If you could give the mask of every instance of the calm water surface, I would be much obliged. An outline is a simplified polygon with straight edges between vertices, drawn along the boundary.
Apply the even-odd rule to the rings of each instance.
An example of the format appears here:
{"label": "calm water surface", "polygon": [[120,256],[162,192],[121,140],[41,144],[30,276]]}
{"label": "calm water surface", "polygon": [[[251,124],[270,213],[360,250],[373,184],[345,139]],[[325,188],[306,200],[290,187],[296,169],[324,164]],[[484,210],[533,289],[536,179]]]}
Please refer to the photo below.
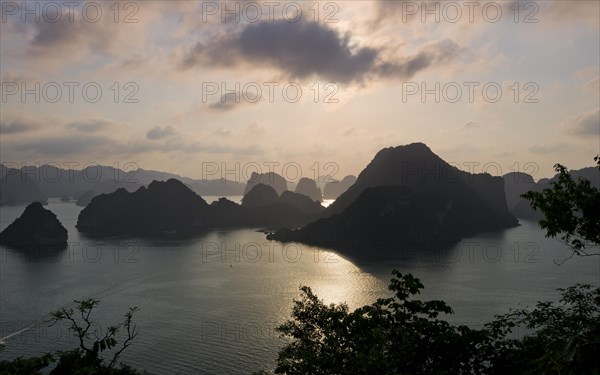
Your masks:
{"label": "calm water surface", "polygon": [[[101,331],[109,323],[119,320],[131,305],[141,308],[135,316],[140,332],[133,345],[124,353],[123,360],[152,374],[240,374],[262,369],[273,369],[277,351],[285,342],[273,329],[289,317],[293,298],[298,297],[298,286],[307,285],[327,303],[347,302],[351,309],[369,303],[386,293],[391,270],[395,268],[421,278],[426,287],[422,297],[445,299],[456,311],[449,320],[477,327],[511,307],[530,305],[541,299],[556,299],[555,288],[582,282],[600,285],[600,258],[572,259],[560,266],[555,265],[570,253],[558,240],[546,239],[535,223],[523,222],[516,228],[466,239],[451,249],[434,252],[420,252],[408,249],[397,257],[358,262],[324,249],[293,244],[284,245],[266,240],[264,234],[251,229],[209,233],[193,240],[176,241],[127,238],[91,239],[77,232],[75,225],[81,207],[51,199],[49,206],[69,232],[69,248],[57,254],[38,253],[30,256],[1,247],[0,280],[0,336],[6,343],[0,359],[40,354],[51,350],[74,348],[77,344],[64,325],[47,328],[48,313],[64,306],[71,306],[73,300],[94,297],[102,300],[93,318]],[[25,208],[20,207],[3,207],[0,211],[0,231],[7,227]]]}

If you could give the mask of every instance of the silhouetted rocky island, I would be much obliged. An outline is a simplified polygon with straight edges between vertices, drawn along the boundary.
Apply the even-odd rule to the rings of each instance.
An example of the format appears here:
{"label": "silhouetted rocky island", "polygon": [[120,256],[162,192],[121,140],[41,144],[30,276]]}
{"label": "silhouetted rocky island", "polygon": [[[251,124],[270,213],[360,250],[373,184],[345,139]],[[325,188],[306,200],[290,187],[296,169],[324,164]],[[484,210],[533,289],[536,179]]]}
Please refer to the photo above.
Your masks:
{"label": "silhouetted rocky island", "polygon": [[26,250],[30,247],[52,247],[57,248],[67,246],[68,232],[60,222],[54,213],[46,209],[39,202],[35,202],[28,205],[21,216],[8,226],[5,230],[0,233],[0,244],[9,246],[10,247],[21,248]]}
{"label": "silhouetted rocky island", "polygon": [[279,196],[273,187],[263,184],[257,184],[245,195],[240,206],[224,198],[211,204],[214,227],[224,228],[239,227],[269,227],[273,228],[290,227],[299,227],[315,220],[324,209],[320,204],[303,195],[289,191],[285,191]]}
{"label": "silhouetted rocky island", "polygon": [[164,182],[154,181],[146,187],[141,187],[133,193],[121,188],[110,194],[102,194],[95,197],[90,202],[80,213],[78,218],[77,227],[81,232],[123,234],[156,235],[167,233],[193,233],[209,228],[209,204],[181,182],[175,179],[170,179]]}
{"label": "silhouetted rocky island", "polygon": [[121,188],[122,188],[130,192],[136,191],[141,185],[138,183],[127,182],[127,183],[121,181],[105,180],[107,181],[102,181],[95,184],[92,189],[85,192],[77,196],[76,205],[84,207],[88,205],[95,196],[102,194],[106,194],[111,193]]}
{"label": "silhouetted rocky island", "polygon": [[[526,212],[525,217],[530,212],[535,213],[530,207],[529,201],[519,197],[523,194],[533,189],[537,189],[536,184],[532,176],[526,173],[520,172],[511,172],[503,176],[505,184],[505,194],[508,208],[511,213],[518,217],[523,217],[518,213],[523,210]],[[541,219],[541,212],[539,217]]]}
{"label": "silhouetted rocky island", "polygon": [[323,195],[325,199],[336,199],[351,187],[356,181],[356,176],[350,175],[345,177],[340,181],[332,181],[325,184],[324,189]]}
{"label": "silhouetted rocky island", "polygon": [[[557,180],[557,175],[549,179],[547,178],[541,179],[536,183],[530,175],[520,172],[513,172],[503,176],[505,181],[506,189],[506,197],[510,212],[520,218],[528,220],[539,221],[544,217],[541,211],[532,209],[529,201],[519,196],[529,191],[540,192],[547,188],[551,188],[551,184]],[[589,180],[592,186],[600,189],[600,174],[597,167],[588,167],[577,170],[570,170],[569,173],[574,180],[581,178]]]}
{"label": "silhouetted rocky island", "polygon": [[[317,202],[304,195],[288,191],[280,184],[281,194],[271,185],[248,182],[251,186],[240,205],[223,198],[210,205],[183,183],[172,178],[164,182],[153,181],[147,188],[143,187],[132,193],[120,189],[113,193],[96,196],[80,214],[77,225],[81,232],[131,234],[149,236],[168,234],[195,234],[215,228],[282,228],[269,235],[269,239],[284,241],[296,241],[333,247],[352,245],[392,244],[404,241],[423,241],[454,242],[466,236],[515,226],[519,223],[508,210],[504,190],[504,179],[486,174],[469,174],[446,163],[422,143],[382,149],[359,176],[351,187],[326,209]],[[279,180],[273,173],[269,177],[254,175],[256,179]]]}
{"label": "silhouetted rocky island", "polygon": [[262,207],[274,204],[278,202],[279,198],[278,194],[274,188],[268,185],[267,185],[261,183],[256,185],[249,191],[245,194],[242,200],[242,206],[247,208],[258,207]]}
{"label": "silhouetted rocky island", "polygon": [[511,172],[504,175],[503,177],[505,184],[505,190],[507,205],[510,211],[512,210],[519,200],[521,195],[531,190],[534,186],[535,182],[532,176],[526,173],[520,172]]}
{"label": "silhouetted rocky island", "polygon": [[262,184],[273,187],[276,192],[278,196],[288,189],[287,182],[285,178],[276,173],[271,172],[260,174],[253,172],[250,178],[247,183],[246,187],[244,191],[244,195],[248,194],[257,184]]}
{"label": "silhouetted rocky island", "polygon": [[317,219],[324,207],[302,195],[287,191],[280,198],[272,187],[262,184],[255,185],[243,199],[243,204],[239,205],[222,197],[210,205],[183,183],[175,179],[171,179],[165,182],[153,181],[147,188],[143,187],[132,193],[120,189],[110,194],[103,194],[95,197],[81,212],[78,219],[77,227],[80,231],[96,235],[109,234],[123,234],[147,236],[175,235],[180,236],[196,235],[210,229],[221,228],[266,227],[277,228],[284,227],[299,227]]}
{"label": "silhouetted rocky island", "polygon": [[308,214],[319,214],[325,210],[325,209],[317,200],[313,200],[309,197],[305,195],[290,191],[286,191],[279,197],[279,202],[282,203],[287,204],[300,210]]}
{"label": "silhouetted rocky island", "polygon": [[310,198],[311,200],[321,202],[323,199],[321,189],[317,185],[315,181],[311,179],[303,177],[299,180],[295,190],[296,193],[304,195]]}
{"label": "silhouetted rocky island", "polygon": [[269,235],[267,238],[282,241],[294,241],[336,248],[351,245],[393,244],[408,241],[435,241],[447,243],[455,242],[466,236],[481,232],[498,230],[518,225],[517,219],[508,212],[504,192],[504,179],[486,174],[469,174],[450,165],[437,156],[425,144],[418,143],[405,146],[382,149],[361,173],[354,184],[323,212],[321,219],[298,230],[281,230]]}

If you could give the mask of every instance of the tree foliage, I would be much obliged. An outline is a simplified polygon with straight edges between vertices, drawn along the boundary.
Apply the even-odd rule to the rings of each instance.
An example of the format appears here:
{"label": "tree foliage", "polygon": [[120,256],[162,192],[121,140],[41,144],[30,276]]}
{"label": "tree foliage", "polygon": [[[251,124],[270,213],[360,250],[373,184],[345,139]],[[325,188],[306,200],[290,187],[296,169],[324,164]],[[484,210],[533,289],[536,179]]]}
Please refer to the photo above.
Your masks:
{"label": "tree foliage", "polygon": [[[461,325],[456,326],[439,317],[443,314],[452,314],[452,309],[443,301],[422,301],[415,298],[424,287],[417,278],[394,271],[389,288],[395,295],[390,298],[384,298],[350,312],[346,304],[326,305],[314,295],[309,287],[301,287],[301,299],[293,301],[292,318],[277,329],[292,341],[279,352],[276,373],[283,374],[487,374],[540,373],[552,374],[599,373],[598,359],[600,354],[600,288],[593,289],[590,285],[578,285],[562,290],[562,297],[559,303],[541,302],[532,310],[516,310],[500,316],[480,330]],[[510,337],[518,328],[530,331],[523,338],[515,339]]]}
{"label": "tree foliage", "polygon": [[56,360],[54,358],[51,354],[46,354],[40,357],[35,357],[27,358],[19,357],[11,361],[0,361],[0,374],[22,375],[29,374],[39,374],[39,371],[47,367]]}
{"label": "tree foliage", "polygon": [[[590,184],[590,180],[579,178],[576,182],[570,175],[566,167],[558,163],[554,167],[558,175],[557,181],[553,182],[551,188],[547,188],[540,192],[531,191],[521,196],[529,200],[532,208],[541,211],[545,216],[539,223],[541,228],[546,230],[548,237],[555,237],[559,235],[561,239],[571,247],[576,255],[600,255],[600,253],[589,253],[587,249],[600,246],[600,190]],[[600,156],[596,156],[594,159],[600,170]]]}
{"label": "tree foliage", "polygon": [[531,374],[600,374],[600,288],[595,288],[588,284],[577,284],[567,288],[559,288],[561,297],[558,303],[548,302],[538,302],[533,310],[523,309],[513,310],[506,314],[497,316],[495,321],[487,325],[488,328],[510,333],[518,327],[531,332],[520,340],[503,338],[501,343],[507,349],[503,363],[504,373],[515,372]]}

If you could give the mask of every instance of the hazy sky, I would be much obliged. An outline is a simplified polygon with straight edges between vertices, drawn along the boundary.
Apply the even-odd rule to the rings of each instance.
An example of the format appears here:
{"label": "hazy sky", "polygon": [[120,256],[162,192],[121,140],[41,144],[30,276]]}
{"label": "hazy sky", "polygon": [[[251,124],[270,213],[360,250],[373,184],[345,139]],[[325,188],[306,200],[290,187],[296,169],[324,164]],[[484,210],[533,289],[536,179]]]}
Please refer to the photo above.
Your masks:
{"label": "hazy sky", "polygon": [[[73,2],[2,2],[1,49],[2,98],[0,156],[2,162],[32,163],[69,162],[120,165],[133,162],[143,168],[168,171],[196,178],[203,177],[203,163],[215,163],[233,171],[240,162],[239,177],[244,166],[260,165],[266,172],[271,162],[281,163],[273,169],[280,174],[285,164],[301,167],[304,176],[313,177],[316,170],[326,175],[338,166],[336,177],[359,172],[380,148],[422,141],[444,159],[461,165],[476,161],[475,172],[497,163],[505,174],[518,168],[534,174],[535,179],[549,176],[556,161],[575,169],[592,165],[592,159],[600,150],[599,89],[599,1],[495,2],[326,1],[218,2],[213,1]],[[498,174],[492,166],[487,172]]]}

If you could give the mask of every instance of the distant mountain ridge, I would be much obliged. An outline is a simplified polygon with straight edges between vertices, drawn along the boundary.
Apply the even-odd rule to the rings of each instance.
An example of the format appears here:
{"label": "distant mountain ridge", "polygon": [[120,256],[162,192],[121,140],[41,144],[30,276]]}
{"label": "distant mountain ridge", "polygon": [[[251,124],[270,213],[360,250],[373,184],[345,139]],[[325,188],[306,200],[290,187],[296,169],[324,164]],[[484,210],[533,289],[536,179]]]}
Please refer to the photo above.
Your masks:
{"label": "distant mountain ridge", "polygon": [[19,169],[9,168],[2,164],[0,164],[0,206],[9,205],[13,205],[28,204],[34,202],[40,202],[43,204],[47,204],[47,195],[43,193],[35,180],[28,174]]}
{"label": "distant mountain ridge", "polygon": [[160,181],[174,178],[183,182],[198,194],[214,196],[225,195],[243,195],[245,184],[222,179],[208,180],[198,180],[160,171],[140,169],[133,171],[127,171],[109,166],[96,165],[87,167],[83,169],[73,169],[60,168],[54,165],[26,166],[19,168],[10,168],[0,163],[0,173],[2,173],[0,183],[0,205],[28,204],[35,201],[46,202],[48,198],[58,198],[69,197],[77,200],[79,205],[84,206],[88,204],[94,196],[115,191],[120,188],[124,188],[129,191],[135,191],[141,186],[146,186],[156,179]]}
{"label": "distant mountain ridge", "polygon": [[[507,202],[512,202],[509,206],[510,211],[516,216],[523,219],[538,221],[542,219],[543,215],[540,211],[532,209],[529,201],[519,196],[529,191],[533,191],[538,192],[551,187],[551,183],[557,181],[558,174],[549,179],[545,178],[533,183],[533,177],[525,173],[509,173],[503,176],[507,187],[506,192],[506,196]],[[589,180],[592,186],[600,189],[600,172],[597,167],[587,167],[577,170],[570,170],[569,173],[574,180],[581,178]]]}
{"label": "distant mountain ridge", "polygon": [[[0,193],[5,190],[4,199],[0,194],[0,205],[27,204],[36,201],[46,203],[48,198],[74,199],[79,206],[85,206],[97,195],[113,192],[120,188],[133,192],[141,186],[147,186],[153,181],[165,181],[171,179],[176,179],[184,183],[201,196],[243,196],[254,186],[259,183],[273,186],[280,195],[291,186],[295,189],[295,192],[309,197],[313,200],[321,201],[324,195],[319,185],[324,186],[326,199],[335,199],[356,181],[354,176],[346,176],[342,181],[324,182],[332,179],[327,176],[322,176],[315,180],[303,177],[295,183],[286,181],[285,178],[274,172],[259,174],[254,172],[247,183],[236,182],[224,179],[195,179],[167,172],[139,168],[135,170],[125,170],[111,166],[97,165],[88,166],[82,169],[75,169],[76,165],[63,168],[53,165],[24,166],[19,168],[11,168],[0,163],[0,172],[12,171],[8,178],[3,178],[0,182]],[[24,177],[15,178],[11,176],[18,173]]]}

